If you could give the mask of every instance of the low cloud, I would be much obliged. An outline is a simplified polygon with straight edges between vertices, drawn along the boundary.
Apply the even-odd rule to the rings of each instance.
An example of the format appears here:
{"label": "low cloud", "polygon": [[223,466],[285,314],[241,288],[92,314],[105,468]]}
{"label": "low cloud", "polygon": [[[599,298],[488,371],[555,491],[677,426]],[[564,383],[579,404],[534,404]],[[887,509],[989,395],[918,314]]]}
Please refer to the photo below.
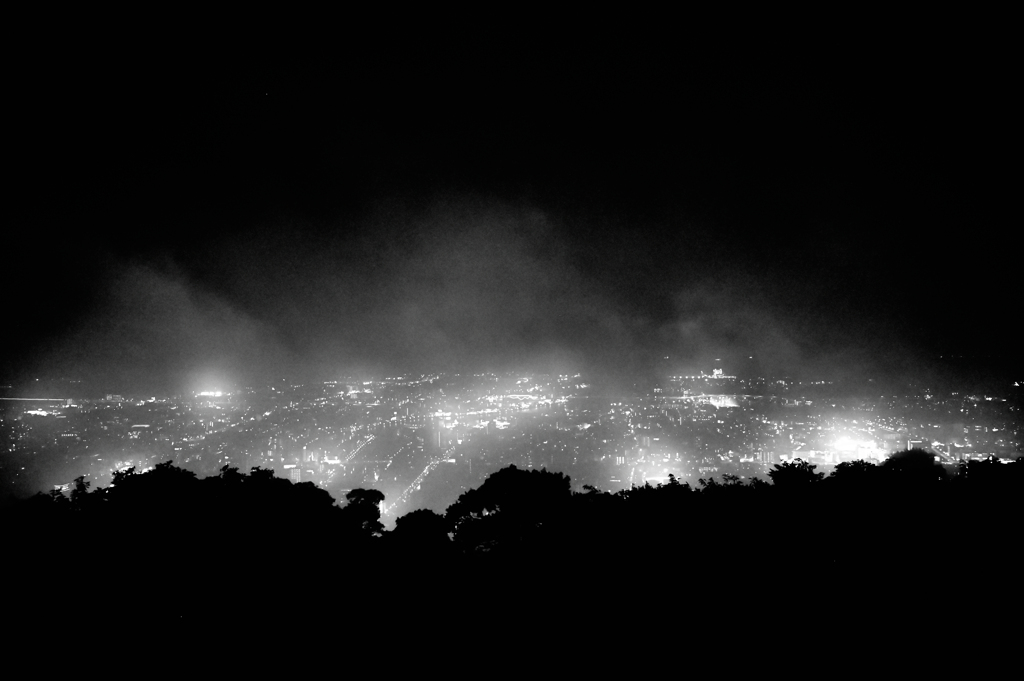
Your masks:
{"label": "low cloud", "polygon": [[221,297],[193,285],[182,272],[132,264],[110,278],[99,303],[83,323],[52,344],[38,362],[49,373],[81,378],[112,390],[192,390],[214,385],[235,384],[248,378],[253,367],[279,366],[287,370],[293,361],[272,327],[239,310]]}

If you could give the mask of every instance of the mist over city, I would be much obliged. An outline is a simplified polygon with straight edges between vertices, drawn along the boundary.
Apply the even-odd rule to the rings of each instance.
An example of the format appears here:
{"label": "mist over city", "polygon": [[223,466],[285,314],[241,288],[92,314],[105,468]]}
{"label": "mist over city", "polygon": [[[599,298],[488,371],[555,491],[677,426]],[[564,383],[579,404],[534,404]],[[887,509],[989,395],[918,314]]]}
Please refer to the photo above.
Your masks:
{"label": "mist over city", "polygon": [[[1018,330],[1021,252],[1009,235],[1017,211],[1003,162],[1013,156],[1007,67],[998,43],[965,54],[923,38],[871,50],[769,44],[717,51],[688,41],[535,40],[383,46],[355,41],[320,51],[241,56],[158,54],[135,60],[97,46],[75,61],[58,49],[14,75],[15,130],[4,264],[5,326],[0,364],[0,512],[23,576],[63,583],[46,547],[81,544],[74,574],[115,623],[143,615],[108,586],[175,576],[144,612],[147,621],[181,632],[210,621],[315,621],[325,603],[345,603],[393,633],[412,602],[438,627],[485,593],[491,613],[544,608],[571,592],[580,622],[599,611],[609,587],[658,570],[686,594],[758,594],[754,585],[802,576],[840,588],[842,604],[939,603],[954,578],[1020,575],[1011,540],[1024,476],[1024,372]],[[810,593],[770,593],[772,609],[820,607]],[[253,603],[241,594],[264,587],[291,595]],[[649,606],[633,582],[613,598]]]}

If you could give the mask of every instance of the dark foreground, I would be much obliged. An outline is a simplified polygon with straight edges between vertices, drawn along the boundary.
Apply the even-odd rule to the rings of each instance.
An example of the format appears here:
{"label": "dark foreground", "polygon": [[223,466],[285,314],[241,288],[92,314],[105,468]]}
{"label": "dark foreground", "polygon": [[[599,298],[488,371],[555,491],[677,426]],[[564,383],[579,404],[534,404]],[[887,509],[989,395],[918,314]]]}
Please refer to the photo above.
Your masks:
{"label": "dark foreground", "polygon": [[3,518],[6,538],[5,619],[22,636],[65,646],[90,641],[113,646],[168,641],[185,654],[217,649],[215,642],[273,653],[272,658],[375,665],[382,670],[411,655],[422,664],[470,660],[505,655],[509,665],[527,655],[552,654],[571,666],[630,661],[654,666],[706,664],[713,651],[728,651],[730,664],[765,664],[772,655],[799,645],[809,657],[893,644],[895,650],[982,635],[994,641],[1020,641],[1019,515],[1024,463],[974,462],[950,473],[921,452],[906,452],[881,465],[843,464],[827,479],[802,462],[775,466],[770,481],[705,481],[696,489],[676,483],[621,492],[572,494],[565,475],[504,468],[440,515],[421,510],[400,518],[393,532],[382,532],[375,490],[355,490],[342,506],[311,484],[294,485],[259,469],[247,476],[230,469],[203,481],[167,464],[143,475],[119,475],[111,487],[90,492],[84,480],[70,496],[39,496],[18,505]]}

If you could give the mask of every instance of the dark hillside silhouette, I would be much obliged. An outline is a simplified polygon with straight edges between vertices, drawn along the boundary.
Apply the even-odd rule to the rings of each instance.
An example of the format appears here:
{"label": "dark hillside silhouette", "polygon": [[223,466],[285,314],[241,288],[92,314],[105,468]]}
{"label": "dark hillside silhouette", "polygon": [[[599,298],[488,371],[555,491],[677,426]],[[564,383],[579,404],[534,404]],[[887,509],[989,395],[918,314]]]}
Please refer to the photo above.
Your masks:
{"label": "dark hillside silhouette", "polygon": [[141,475],[130,470],[116,474],[110,487],[96,489],[80,478],[71,494],[40,494],[16,506],[3,518],[9,549],[5,559],[20,593],[13,611],[26,618],[78,593],[90,592],[99,619],[143,621],[167,626],[330,617],[339,612],[364,623],[365,636],[410,614],[438,625],[489,612],[504,612],[502,624],[552,606],[585,614],[608,598],[647,601],[645,583],[687,594],[687,603],[731,593],[761,615],[792,607],[822,608],[821,589],[828,589],[835,607],[858,607],[858,599],[898,599],[930,605],[964,598],[964,579],[1015,580],[1020,493],[1024,485],[1024,459],[1008,464],[993,460],[964,463],[950,475],[925,451],[900,452],[878,466],[863,462],[842,463],[826,478],[803,460],[774,465],[767,480],[705,479],[696,488],[675,479],[611,494],[591,488],[573,494],[567,476],[540,470],[503,469],[463,495],[442,515],[422,509],[399,518],[394,531],[384,533],[378,508],[384,497],[377,490],[352,490],[341,503],[310,483],[295,484],[258,468],[246,474],[227,467],[205,480],[167,463]]}

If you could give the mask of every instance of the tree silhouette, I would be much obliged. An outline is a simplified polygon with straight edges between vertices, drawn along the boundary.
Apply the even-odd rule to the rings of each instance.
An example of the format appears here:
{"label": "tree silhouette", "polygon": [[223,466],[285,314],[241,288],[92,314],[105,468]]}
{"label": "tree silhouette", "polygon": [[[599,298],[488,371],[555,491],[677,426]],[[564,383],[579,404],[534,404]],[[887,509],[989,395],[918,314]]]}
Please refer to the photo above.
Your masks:
{"label": "tree silhouette", "polygon": [[882,468],[888,473],[890,479],[901,484],[926,484],[947,479],[947,474],[943,466],[937,462],[935,455],[924,450],[915,448],[910,450],[894,453],[881,464]]}
{"label": "tree silhouette", "polygon": [[[311,612],[291,590],[285,598],[264,598],[268,584],[294,584],[319,570],[329,570],[342,586],[346,605],[361,613],[408,612],[409,602],[435,613],[449,608],[454,593],[504,612],[520,612],[529,602],[540,608],[566,596],[582,601],[653,565],[681,579],[735,586],[756,574],[819,574],[838,582],[837,592],[867,598],[871,591],[855,587],[869,575],[886,574],[892,598],[901,590],[935,597],[936,576],[971,574],[1013,565],[1020,489],[1024,484],[1024,462],[1009,464],[993,459],[962,464],[955,479],[948,478],[929,452],[900,452],[881,465],[859,462],[841,463],[827,479],[804,460],[774,465],[768,482],[731,476],[702,480],[697,490],[671,476],[665,485],[636,487],[613,494],[589,487],[574,495],[567,475],[505,467],[465,493],[443,515],[420,509],[399,518],[393,531],[385,533],[380,520],[381,491],[353,489],[340,506],[330,494],[310,483],[295,483],[258,467],[245,474],[230,466],[203,480],[166,462],[143,474],[132,469],[116,472],[109,487],[96,489],[80,476],[71,494],[37,494],[1,519],[20,584],[37,584],[38,592],[68,580],[68,568],[81,583],[100,584],[122,575],[159,575],[161,580],[141,599],[133,589],[119,589],[106,606],[120,620],[189,617],[194,621],[225,616],[295,622]],[[403,604],[388,610],[379,591],[362,588],[366,577],[381,585]],[[795,594],[776,592],[768,608],[790,608]]]}
{"label": "tree silhouette", "polygon": [[396,526],[392,533],[395,538],[419,544],[449,543],[448,524],[444,516],[427,509],[418,509],[404,515],[396,521]]}
{"label": "tree silhouette", "polygon": [[490,475],[480,487],[466,492],[447,510],[445,516],[457,542],[474,550],[490,550],[499,546],[509,549],[526,541],[547,521],[554,521],[564,512],[564,505],[572,498],[570,478],[564,474],[538,470],[527,471],[510,466]]}
{"label": "tree silhouette", "polygon": [[777,487],[789,489],[805,489],[810,485],[819,481],[825,477],[823,473],[814,472],[817,466],[801,459],[774,464],[768,475],[773,485]]}
{"label": "tree silhouette", "polygon": [[70,498],[71,504],[77,509],[81,509],[86,502],[88,494],[88,489],[91,485],[91,482],[86,481],[83,475],[73,479],[74,487],[71,491]]}
{"label": "tree silhouette", "polygon": [[384,529],[380,519],[380,506],[385,499],[383,493],[372,489],[354,489],[346,494],[346,504],[342,509],[342,525],[347,531],[367,537],[380,537],[383,533]]}
{"label": "tree silhouette", "polygon": [[417,509],[397,519],[394,530],[386,534],[391,550],[392,560],[401,565],[415,564],[424,578],[441,578],[453,555],[453,546],[448,533],[448,523],[444,516],[427,509]]}
{"label": "tree silhouette", "polygon": [[837,465],[829,477],[833,482],[837,482],[847,485],[867,484],[874,479],[874,475],[879,471],[878,467],[874,464],[866,460],[843,461]]}

